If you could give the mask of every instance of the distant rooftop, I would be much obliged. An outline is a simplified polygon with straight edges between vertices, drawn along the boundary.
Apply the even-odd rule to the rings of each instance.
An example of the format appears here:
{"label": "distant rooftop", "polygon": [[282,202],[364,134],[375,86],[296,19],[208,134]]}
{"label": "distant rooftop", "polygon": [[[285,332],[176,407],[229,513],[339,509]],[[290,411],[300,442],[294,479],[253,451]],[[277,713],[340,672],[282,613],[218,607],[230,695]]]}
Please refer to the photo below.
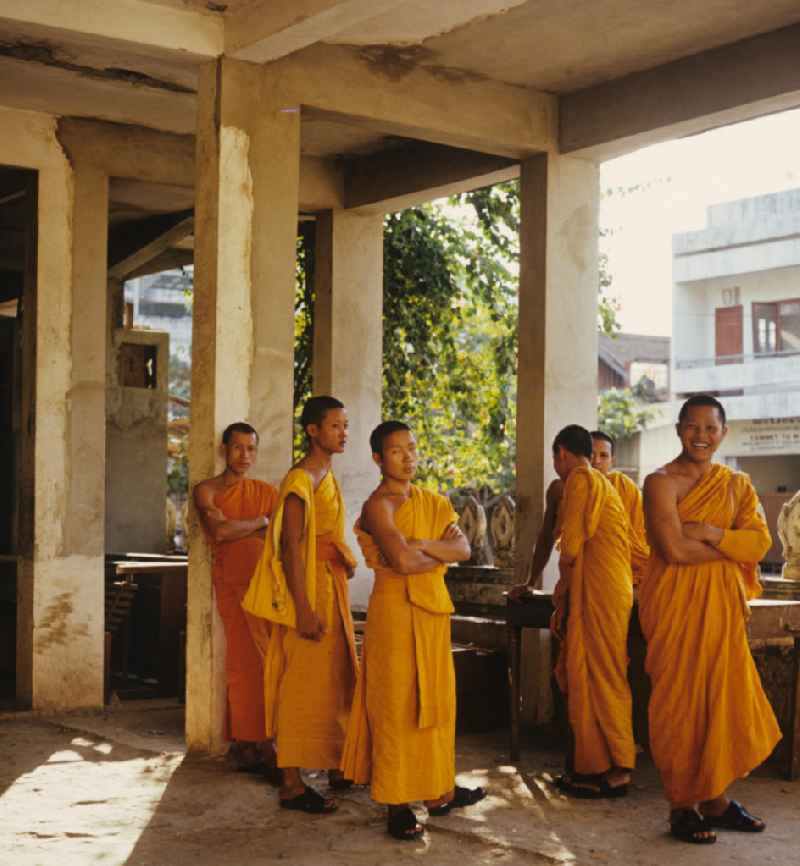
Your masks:
{"label": "distant rooftop", "polygon": [[671,341],[669,337],[623,333],[618,333],[613,338],[601,333],[599,337],[599,353],[601,358],[613,368],[624,370],[632,363],[637,362],[670,364],[670,345]]}

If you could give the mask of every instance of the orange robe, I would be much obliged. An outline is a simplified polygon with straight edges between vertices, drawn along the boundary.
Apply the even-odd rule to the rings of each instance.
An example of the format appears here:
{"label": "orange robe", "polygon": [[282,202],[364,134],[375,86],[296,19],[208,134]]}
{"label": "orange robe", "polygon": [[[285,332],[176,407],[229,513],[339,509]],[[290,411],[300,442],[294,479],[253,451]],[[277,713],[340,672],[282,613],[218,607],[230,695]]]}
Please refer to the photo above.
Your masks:
{"label": "orange robe", "polygon": [[[234,541],[224,541],[213,544],[213,580],[217,604],[226,635],[227,717],[227,734],[229,739],[240,741],[260,741],[264,740],[263,669],[262,659],[250,630],[246,615],[240,606],[263,549],[264,541],[260,536],[250,535]],[[228,520],[250,520],[262,515],[271,516],[277,499],[277,489],[262,481],[245,478],[215,494],[214,504]]]}
{"label": "orange robe", "polygon": [[556,671],[559,686],[567,695],[569,719],[575,742],[574,768],[577,773],[589,775],[602,773],[614,766],[633,769],[635,762],[635,748],[632,730],[632,700],[627,678],[627,637],[633,598],[628,520],[621,501],[608,480],[601,472],[587,467],[579,467],[570,472],[559,509],[561,554],[574,561],[568,587],[560,580],[554,592],[556,618],[566,615],[566,636],[562,644]]}
{"label": "orange robe", "polygon": [[634,584],[638,585],[649,560],[650,550],[646,535],[642,494],[638,486],[624,473],[617,471],[612,471],[606,476],[620,497],[629,519],[630,525],[631,560]]}
{"label": "orange robe", "polygon": [[733,781],[747,774],[770,755],[781,734],[764,692],[748,646],[746,623],[749,613],[746,601],[761,594],[756,566],[771,544],[770,534],[758,510],[758,499],[748,477],[716,463],[678,505],[681,522],[702,522],[726,530],[718,548],[727,559],[703,564],[667,564],[654,549],[639,591],[640,620],[648,646],[646,665],[653,685],[649,709],[651,751],[663,781],[667,797],[672,803],[695,803],[720,796]]}
{"label": "orange robe", "polygon": [[[245,611],[272,622],[264,663],[264,701],[267,708],[266,734],[276,739],[278,767],[331,768],[339,767],[356,677],[357,663],[347,581],[356,561],[344,541],[345,510],[339,486],[330,470],[315,491],[311,476],[302,468],[293,468],[282,482],[277,505],[262,556],[243,602]],[[302,638],[297,634],[295,607],[281,563],[281,534],[285,500],[292,493],[305,503],[303,546],[307,596],[326,631],[319,642]]]}
{"label": "orange robe", "polygon": [[[455,680],[450,637],[450,615],[454,609],[444,581],[445,564],[423,574],[402,575],[388,568],[375,541],[356,524],[355,530],[368,566],[375,571],[375,581],[369,603],[362,660],[342,763],[343,774],[360,784],[371,783],[371,798],[380,803],[393,804],[436,799],[454,788],[455,768]],[[408,539],[437,539],[458,519],[448,499],[412,485],[410,498],[395,513],[395,526]]]}

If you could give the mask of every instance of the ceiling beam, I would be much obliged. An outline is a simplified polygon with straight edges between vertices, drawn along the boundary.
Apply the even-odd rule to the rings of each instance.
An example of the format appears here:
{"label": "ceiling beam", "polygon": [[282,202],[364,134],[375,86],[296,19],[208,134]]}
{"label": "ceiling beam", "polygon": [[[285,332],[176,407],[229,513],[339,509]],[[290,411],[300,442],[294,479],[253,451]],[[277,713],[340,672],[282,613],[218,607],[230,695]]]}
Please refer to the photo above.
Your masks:
{"label": "ceiling beam", "polygon": [[464,71],[398,61],[391,48],[381,52],[336,45],[316,45],[263,67],[265,87],[274,89],[289,111],[294,105],[313,109],[348,123],[407,138],[413,138],[517,159],[552,148],[556,144],[557,100],[555,96],[474,76]]}
{"label": "ceiling beam", "polygon": [[228,15],[225,24],[225,51],[227,56],[256,63],[263,63],[275,60],[319,42],[329,39],[338,33],[400,6],[405,0],[264,0],[245,7],[242,11]]}
{"label": "ceiling beam", "polygon": [[0,19],[17,23],[52,28],[68,35],[93,36],[103,40],[112,40],[154,49],[160,49],[207,58],[219,56],[224,52],[224,25],[222,16],[138,0],[77,0],[70,2],[59,0],[4,0],[0,6]]}
{"label": "ceiling beam", "polygon": [[371,212],[393,212],[428,201],[512,179],[519,175],[519,163],[508,158],[434,144],[415,142],[408,145],[351,161],[345,162],[345,207]]}
{"label": "ceiling beam", "polygon": [[192,211],[175,214],[159,215],[112,228],[109,239],[109,276],[123,280],[194,232],[194,219]]}
{"label": "ceiling beam", "polygon": [[800,106],[800,25],[795,25],[703,52],[561,97],[559,105],[560,128],[559,139],[561,151],[598,159],[608,159],[657,142],[699,133],[717,127]]}

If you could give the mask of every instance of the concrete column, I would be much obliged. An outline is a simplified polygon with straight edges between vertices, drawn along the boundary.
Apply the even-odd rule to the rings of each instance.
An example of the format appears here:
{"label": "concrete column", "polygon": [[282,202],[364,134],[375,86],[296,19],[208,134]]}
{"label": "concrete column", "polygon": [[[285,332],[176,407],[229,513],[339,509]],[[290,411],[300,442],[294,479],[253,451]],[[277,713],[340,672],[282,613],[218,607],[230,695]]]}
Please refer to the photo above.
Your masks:
{"label": "concrete column", "polygon": [[[516,579],[527,579],[534,545],[543,516],[545,491],[553,477],[551,442],[560,428],[574,422],[593,429],[596,418],[597,384],[597,314],[598,270],[597,261],[599,170],[594,162],[547,153],[531,157],[521,165],[521,198],[517,439],[517,506]],[[523,681],[529,685],[523,698],[523,718],[537,722],[549,717],[549,636],[529,636],[523,662]],[[552,588],[557,576],[555,558],[545,577],[545,588]]]}
{"label": "concrete column", "polygon": [[23,559],[19,586],[18,697],[38,710],[101,706],[103,700],[104,600],[106,304],[106,262],[108,211],[108,178],[101,171],[78,163],[72,166],[66,160],[49,163],[39,174],[36,339],[35,469],[33,553]]}
{"label": "concrete column", "polygon": [[[382,376],[383,226],[383,215],[356,215],[343,210],[319,213],[316,224],[314,337],[313,356],[313,390],[315,394],[329,394],[341,400],[347,408],[350,434],[346,453],[335,459],[335,470],[340,480],[347,509],[346,532],[355,552],[359,551],[351,529],[364,501],[377,483],[379,476],[369,449],[369,434],[381,420]],[[350,586],[352,603],[366,605],[371,585],[371,573],[360,566]]]}
{"label": "concrete column", "polygon": [[[261,452],[256,476],[278,481],[291,465],[295,266],[299,178],[299,107],[282,103],[267,70],[249,64],[223,60],[201,69],[198,106],[194,305],[192,375],[192,423],[189,454],[191,485],[222,470],[217,446],[223,429],[232,421],[247,420],[261,432]],[[222,749],[225,711],[224,638],[213,597],[209,551],[195,515],[190,521],[190,567],[187,638],[187,741],[190,748],[215,752]]]}

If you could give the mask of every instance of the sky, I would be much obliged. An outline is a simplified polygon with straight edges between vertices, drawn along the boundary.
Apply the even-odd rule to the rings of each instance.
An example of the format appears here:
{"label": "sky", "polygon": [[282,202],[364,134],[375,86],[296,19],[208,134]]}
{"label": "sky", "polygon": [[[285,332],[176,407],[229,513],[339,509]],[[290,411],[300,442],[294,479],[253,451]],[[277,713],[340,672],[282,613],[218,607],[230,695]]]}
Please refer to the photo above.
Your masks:
{"label": "sky", "polygon": [[696,136],[656,145],[602,164],[601,171],[600,227],[609,233],[601,240],[601,249],[608,254],[608,267],[613,279],[609,294],[620,302],[618,318],[624,332],[671,336],[671,246],[673,233],[704,228],[706,208],[712,204],[800,187],[800,109],[706,132]]}

